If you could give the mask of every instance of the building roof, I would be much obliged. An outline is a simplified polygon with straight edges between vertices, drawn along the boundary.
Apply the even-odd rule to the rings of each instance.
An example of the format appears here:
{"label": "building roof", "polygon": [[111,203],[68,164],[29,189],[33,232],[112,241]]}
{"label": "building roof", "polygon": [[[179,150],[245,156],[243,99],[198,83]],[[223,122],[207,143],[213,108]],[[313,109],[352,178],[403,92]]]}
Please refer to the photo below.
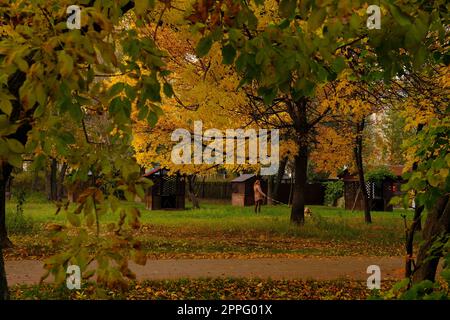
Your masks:
{"label": "building roof", "polygon": [[238,177],[232,180],[231,182],[244,182],[256,176],[254,175],[256,174],[243,174]]}
{"label": "building roof", "polygon": [[392,173],[396,175],[397,177],[401,177],[403,173],[404,166],[402,165],[392,165],[388,166],[388,167]]}
{"label": "building roof", "polygon": [[[338,178],[343,179],[349,181],[359,181],[357,172],[352,173],[351,174],[347,168],[343,172],[338,175]],[[404,166],[402,165],[388,165],[387,167],[396,177],[401,178],[403,173]]]}
{"label": "building roof", "polygon": [[142,176],[146,177],[150,176],[154,174],[160,170],[162,168],[160,167],[156,167],[149,170],[146,170],[145,174]]}

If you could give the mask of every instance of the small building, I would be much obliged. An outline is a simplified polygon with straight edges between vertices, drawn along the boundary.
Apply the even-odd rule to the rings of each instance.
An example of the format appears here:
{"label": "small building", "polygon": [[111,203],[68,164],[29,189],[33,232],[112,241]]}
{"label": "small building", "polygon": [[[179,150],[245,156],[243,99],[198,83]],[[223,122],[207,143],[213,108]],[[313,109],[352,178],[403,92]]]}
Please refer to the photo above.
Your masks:
{"label": "small building", "polygon": [[[232,206],[249,206],[254,205],[254,194],[253,185],[257,178],[255,174],[243,174],[231,181],[232,195]],[[267,194],[267,189],[265,181],[260,178],[262,191]]]}
{"label": "small building", "polygon": [[152,180],[153,184],[147,192],[145,201],[146,203],[146,208],[150,210],[185,210],[185,177],[178,173],[171,175],[168,174],[169,170],[163,168],[157,167],[145,173],[143,176]]}
{"label": "small building", "polygon": [[[402,177],[403,166],[388,166],[389,170],[395,175],[396,179],[394,179],[387,177],[379,183],[366,181],[366,187],[369,197],[370,209],[376,211],[393,211],[393,206],[389,203],[393,197],[401,194],[400,188],[403,182]],[[348,170],[346,170],[338,176],[341,178],[344,183],[344,188],[345,210],[364,210],[364,202],[357,173],[350,174]]]}

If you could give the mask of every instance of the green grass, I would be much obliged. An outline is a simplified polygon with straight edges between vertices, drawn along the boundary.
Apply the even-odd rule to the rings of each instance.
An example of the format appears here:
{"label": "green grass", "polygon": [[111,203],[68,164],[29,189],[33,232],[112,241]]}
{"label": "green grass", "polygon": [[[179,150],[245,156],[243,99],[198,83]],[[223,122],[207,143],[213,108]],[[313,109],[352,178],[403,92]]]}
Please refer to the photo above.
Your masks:
{"label": "green grass", "polygon": [[[235,207],[228,205],[204,202],[201,209],[193,210],[189,208],[185,210],[163,211],[165,210],[150,211],[145,209],[142,203],[124,203],[125,206],[136,206],[142,211],[141,222],[157,226],[173,228],[201,229],[210,231],[237,232],[248,232],[257,231],[285,235],[307,237],[318,237],[325,240],[338,239],[358,239],[363,236],[371,236],[375,231],[382,229],[385,238],[396,237],[399,230],[403,230],[403,221],[400,214],[407,214],[409,220],[412,216],[412,211],[398,210],[391,212],[372,212],[373,225],[366,225],[363,220],[363,213],[358,211],[352,212],[337,208],[320,206],[311,206],[313,217],[307,219],[305,226],[301,228],[290,225],[289,221],[290,213],[290,208],[286,206],[264,206],[261,214],[255,214],[251,207]],[[37,222],[45,223],[66,221],[63,210],[55,216],[56,208],[52,203],[44,203],[26,202],[24,206],[25,215]],[[109,213],[101,217],[102,223],[114,222],[118,219],[117,214]],[[8,214],[13,214],[15,204],[11,203],[7,204]]]}
{"label": "green grass", "polygon": [[[412,220],[412,211],[398,210],[391,212],[372,212],[373,223],[369,225],[364,223],[363,213],[359,211],[351,212],[342,209],[322,206],[310,206],[314,216],[307,218],[305,226],[299,227],[289,224],[290,208],[286,206],[264,206],[261,214],[255,214],[252,207],[236,207],[215,201],[202,201],[202,209],[194,209],[166,211],[162,210],[154,211],[145,210],[143,203],[123,203],[124,206],[137,206],[141,211],[141,221],[144,227],[137,236],[142,240],[143,246],[150,254],[163,255],[197,254],[201,255],[242,254],[293,254],[316,255],[350,255],[354,254],[391,255],[402,254],[404,235],[404,222],[401,215],[406,213],[407,219]],[[54,204],[47,202],[26,202],[23,207],[25,216],[42,226],[48,223],[65,222],[65,215],[63,211],[55,216],[56,208]],[[101,217],[102,225],[119,220],[116,214],[109,213]],[[13,241],[29,241],[28,247],[33,246],[33,252],[40,252],[34,240],[18,236]],[[12,202],[7,205],[9,214],[13,212],[15,204]],[[43,243],[42,247],[50,247]]]}

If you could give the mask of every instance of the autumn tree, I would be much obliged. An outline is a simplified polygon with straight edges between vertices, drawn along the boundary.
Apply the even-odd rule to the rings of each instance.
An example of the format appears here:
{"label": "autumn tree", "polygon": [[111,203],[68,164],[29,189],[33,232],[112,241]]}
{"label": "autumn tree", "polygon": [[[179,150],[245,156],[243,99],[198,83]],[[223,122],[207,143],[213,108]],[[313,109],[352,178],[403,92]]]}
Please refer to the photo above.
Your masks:
{"label": "autumn tree", "polygon": [[[443,56],[435,53],[435,60],[428,62],[433,66],[432,71],[408,74],[396,82],[397,89],[401,92],[394,102],[394,107],[401,110],[399,115],[404,119],[405,125],[403,129],[408,136],[403,146],[405,161],[405,177],[409,180],[404,188],[406,192],[403,198],[403,206],[409,206],[413,197],[415,203],[415,210],[413,219],[406,231],[406,248],[407,258],[405,272],[405,276],[412,279],[412,283],[418,283],[424,280],[434,280],[439,259],[443,256],[439,242],[447,236],[450,230],[449,211],[449,167],[448,144],[449,86],[448,65],[444,66]],[[415,233],[419,231],[424,212],[427,212],[425,223],[422,229],[422,236],[424,240],[421,244],[415,260],[413,241]],[[435,52],[442,52],[443,47],[437,47]]]}
{"label": "autumn tree", "polygon": [[[125,220],[132,227],[139,227],[137,221],[139,213],[136,209],[123,209],[114,195],[119,188],[129,199],[135,193],[142,194],[145,181],[140,181],[139,168],[132,157],[127,157],[131,132],[131,104],[136,103],[142,118],[155,117],[155,112],[149,102],[157,103],[161,100],[159,76],[167,72],[161,59],[163,53],[158,50],[152,39],[140,39],[133,29],[127,28],[127,23],[130,19],[143,24],[147,10],[153,10],[149,1],[85,1],[82,7],[81,29],[69,30],[66,23],[67,17],[66,10],[72,1],[3,1],[0,5],[0,228],[1,249],[7,240],[5,224],[5,184],[9,177],[13,166],[21,167],[23,153],[34,154],[37,162],[51,155],[54,146],[60,155],[71,155],[72,180],[86,181],[89,170],[101,178],[80,197],[75,211],[66,210],[70,232],[66,233],[64,225],[56,228],[63,231],[59,238],[69,241],[67,249],[47,262],[47,272],[55,274],[57,282],[64,281],[66,264],[76,262],[84,271],[96,258],[100,265],[97,271],[98,281],[112,285],[123,285],[123,276],[133,277],[127,265],[127,256],[117,252],[114,256],[117,267],[108,267],[108,251],[126,248],[138,262],[142,262],[138,243],[133,241],[125,227]],[[111,132],[116,127],[122,130],[122,135],[112,134],[113,144],[96,143],[88,139],[76,140],[67,122],[86,133],[85,120],[89,112],[107,115],[115,125],[109,128]],[[109,226],[110,237],[100,238],[99,216],[108,211],[120,213],[119,223]],[[124,83],[105,89],[101,78],[125,72],[136,80],[133,84]],[[0,259],[0,298],[7,299],[8,295],[3,259]],[[95,254],[86,250],[97,242]],[[80,213],[84,214],[86,226],[81,225]],[[92,228],[96,237],[92,238],[88,236]]]}
{"label": "autumn tree", "polygon": [[[314,113],[314,100],[315,88],[338,78],[345,69],[352,69],[352,56],[364,57],[363,62],[378,66],[378,71],[366,77],[388,80],[403,68],[400,64],[410,51],[415,53],[416,64],[420,64],[427,55],[427,49],[419,44],[429,28],[442,28],[438,2],[424,8],[404,3],[396,5],[386,1],[383,19],[383,28],[371,30],[366,29],[366,10],[368,5],[365,1],[344,2],[340,1],[316,2],[285,0],[278,3],[271,1],[255,1],[249,2],[226,0],[215,4],[211,2],[196,2],[193,13],[187,19],[200,26],[205,24],[207,28],[198,27],[206,34],[197,47],[198,56],[206,55],[213,42],[221,42],[225,63],[232,64],[242,79],[240,85],[255,88],[258,95],[267,106],[278,101],[283,104],[294,125],[299,153],[295,156],[296,170],[296,179],[291,221],[295,223],[303,223],[304,198],[308,157],[308,145],[306,137],[310,131],[327,114],[327,110],[320,114]],[[410,41],[406,44],[401,41],[410,30],[409,25],[420,25],[420,29],[415,29]],[[431,15],[437,16],[439,22],[433,25]]]}
{"label": "autumn tree", "polygon": [[[196,134],[193,129],[194,121],[201,121],[204,131],[214,128],[220,130],[225,134],[227,129],[256,129],[260,128],[261,123],[254,121],[253,112],[248,109],[251,100],[245,92],[235,90],[239,83],[239,78],[232,68],[222,63],[223,58],[219,45],[212,46],[209,56],[197,57],[194,44],[201,38],[198,34],[193,34],[183,19],[184,14],[181,10],[187,10],[191,4],[185,1],[176,1],[171,4],[178,9],[168,11],[163,5],[160,9],[160,13],[156,12],[153,18],[154,23],[141,28],[141,33],[147,37],[153,37],[160,49],[167,52],[166,62],[172,73],[163,81],[171,82],[173,90],[170,97],[165,99],[162,104],[162,110],[163,114],[154,125],[138,122],[134,127],[134,145],[138,162],[146,168],[152,167],[157,164],[173,171],[187,175],[189,183],[188,193],[191,199],[196,202],[195,198],[191,191],[196,176],[220,169],[226,169],[227,171],[258,170],[258,165],[252,165],[248,163],[227,163],[225,151],[226,140],[222,145],[221,164],[194,163],[186,164],[174,164],[171,158],[171,153],[177,142],[172,140],[171,135],[174,131],[181,128],[189,132],[193,139]],[[202,146],[203,151],[208,151],[208,141],[203,141]],[[283,158],[283,150],[289,149],[282,147],[280,153]],[[263,128],[274,128],[272,125]]]}

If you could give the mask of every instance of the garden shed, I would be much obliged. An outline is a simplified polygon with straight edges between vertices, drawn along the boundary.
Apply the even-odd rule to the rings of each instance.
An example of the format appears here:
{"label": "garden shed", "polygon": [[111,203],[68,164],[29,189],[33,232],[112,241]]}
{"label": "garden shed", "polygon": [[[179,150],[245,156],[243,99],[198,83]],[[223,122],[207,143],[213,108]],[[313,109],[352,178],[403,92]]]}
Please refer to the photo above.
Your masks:
{"label": "garden shed", "polygon": [[168,174],[169,170],[158,167],[145,173],[144,176],[152,180],[153,184],[147,192],[145,201],[147,209],[156,210],[185,210],[185,177],[178,173],[171,175]]}
{"label": "garden shed", "polygon": [[[254,196],[253,185],[257,178],[255,174],[243,174],[231,181],[232,195],[232,206],[249,206],[254,205]],[[267,185],[264,180],[260,179],[263,192],[267,194]]]}
{"label": "garden shed", "polygon": [[[403,166],[388,166],[389,171],[392,173],[392,177],[386,177],[380,181],[376,182],[370,181],[366,181],[366,188],[368,192],[371,210],[378,211],[393,211],[393,207],[390,203],[390,201],[393,197],[401,194],[400,187],[403,182],[402,177]],[[344,189],[345,209],[350,210],[364,210],[364,202],[357,173],[350,173],[347,169],[339,176],[344,183]]]}

